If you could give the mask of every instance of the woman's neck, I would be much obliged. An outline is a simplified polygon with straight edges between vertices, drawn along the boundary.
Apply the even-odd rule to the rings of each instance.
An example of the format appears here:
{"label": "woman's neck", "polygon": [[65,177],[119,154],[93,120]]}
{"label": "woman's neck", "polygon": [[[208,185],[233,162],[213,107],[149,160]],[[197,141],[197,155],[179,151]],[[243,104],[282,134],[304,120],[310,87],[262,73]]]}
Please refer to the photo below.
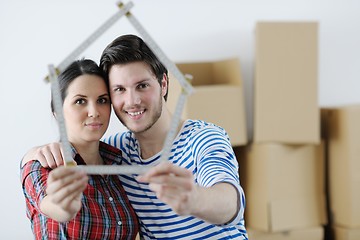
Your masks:
{"label": "woman's neck", "polygon": [[103,163],[103,161],[100,155],[99,148],[99,141],[95,141],[90,143],[88,142],[81,144],[73,144],[73,145],[78,153],[80,155],[87,165],[102,165]]}

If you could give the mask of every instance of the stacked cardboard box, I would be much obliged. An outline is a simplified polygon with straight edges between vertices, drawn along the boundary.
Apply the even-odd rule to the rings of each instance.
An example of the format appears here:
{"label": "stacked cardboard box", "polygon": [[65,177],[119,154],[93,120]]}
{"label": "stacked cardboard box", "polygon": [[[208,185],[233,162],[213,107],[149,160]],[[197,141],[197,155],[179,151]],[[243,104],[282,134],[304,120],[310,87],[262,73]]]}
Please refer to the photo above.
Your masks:
{"label": "stacked cardboard box", "polygon": [[[183,118],[202,119],[219,125],[227,131],[240,164],[240,176],[247,200],[247,205],[245,213],[246,226],[249,231],[250,239],[260,240],[271,239],[308,239],[319,240],[324,238],[323,226],[326,222],[324,183],[324,148],[320,136],[320,111],[318,106],[317,83],[317,57],[318,45],[317,34],[318,24],[314,22],[259,22],[256,27],[256,55],[254,89],[254,130],[253,143],[247,143],[243,86],[238,59],[208,62],[177,63],[178,67],[183,74],[192,74],[195,93],[188,97],[183,113]],[[169,93],[168,105],[171,110],[175,109],[177,98],[182,90],[180,85],[170,73]]]}
{"label": "stacked cardboard box", "polygon": [[317,32],[318,24],[314,22],[259,22],[256,27],[256,49],[254,91],[254,131],[253,142],[244,148],[243,157],[239,157],[241,172],[247,200],[247,207],[245,213],[246,225],[250,232],[255,232],[256,239],[286,239],[323,239],[323,226],[326,222],[324,178],[324,149],[320,139],[320,111],[318,106],[317,83],[317,59],[318,49]]}
{"label": "stacked cardboard box", "polygon": [[275,143],[267,143],[263,144],[253,144],[245,148],[245,153],[241,159],[241,166],[246,173],[246,180],[242,183],[245,184],[247,204],[246,215],[246,225],[257,230],[271,232],[289,231],[289,230],[320,226],[326,222],[324,201],[325,197],[324,186],[323,145],[290,145]]}
{"label": "stacked cardboard box", "polygon": [[[239,146],[247,144],[247,138],[244,96],[243,91],[243,83],[241,75],[239,60],[237,58],[211,62],[179,63],[176,65],[182,73],[192,75],[193,79],[191,83],[196,91],[187,98],[182,117],[185,119],[199,119],[216,124],[224,128],[229,135],[232,146]],[[182,90],[181,86],[170,72],[169,81],[169,95],[167,103],[171,111],[174,111],[180,94]]]}
{"label": "stacked cardboard box", "polygon": [[359,228],[355,229],[339,227],[340,226],[334,226],[334,240],[359,240],[360,238],[360,230]]}
{"label": "stacked cardboard box", "polygon": [[320,116],[318,104],[317,84],[318,54],[317,23],[313,22],[259,22],[256,27],[256,46],[254,92],[254,142],[280,142],[288,144],[318,144],[320,141]]}
{"label": "stacked cardboard box", "polygon": [[259,231],[252,230],[248,230],[248,235],[250,240],[322,240],[324,239],[324,235],[323,230],[321,227],[316,227],[312,228],[301,229],[295,230],[276,233],[267,233]]}
{"label": "stacked cardboard box", "polygon": [[327,137],[328,151],[329,177],[329,191],[330,213],[333,225],[334,233],[337,240],[356,240],[360,239],[360,152],[360,105],[350,105],[339,107],[322,109],[323,134]]}

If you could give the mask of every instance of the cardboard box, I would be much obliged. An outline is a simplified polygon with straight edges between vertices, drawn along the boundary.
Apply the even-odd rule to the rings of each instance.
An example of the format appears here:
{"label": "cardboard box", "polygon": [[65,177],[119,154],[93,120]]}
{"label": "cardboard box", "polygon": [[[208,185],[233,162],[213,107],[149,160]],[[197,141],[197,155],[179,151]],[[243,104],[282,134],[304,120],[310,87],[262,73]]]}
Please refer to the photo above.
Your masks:
{"label": "cardboard box", "polygon": [[344,228],[336,226],[335,225],[333,229],[334,231],[334,240],[360,240],[360,228],[351,229],[349,228]]}
{"label": "cardboard box", "polygon": [[247,228],[248,236],[250,240],[323,240],[324,238],[324,232],[323,228],[319,226],[319,227],[310,228],[287,231],[276,233],[268,233],[254,230]]}
{"label": "cardboard box", "polygon": [[[230,59],[222,61],[178,64],[176,65],[183,74],[191,74],[193,77],[192,84],[194,88],[194,93],[187,98],[182,116],[185,119],[198,119],[213,123],[225,129],[229,135],[232,146],[238,146],[247,144],[247,136],[244,98],[243,89],[243,85],[240,68],[240,64],[238,59]],[[180,94],[182,89],[179,83],[170,72],[169,89],[169,94],[167,103],[171,111],[174,111]]]}
{"label": "cardboard box", "polygon": [[330,209],[334,223],[338,226],[350,228],[360,228],[360,123],[360,105],[355,105],[351,106],[347,106],[334,108],[322,109],[322,115],[325,129],[323,131],[328,138],[329,177]]}
{"label": "cardboard box", "polygon": [[[246,170],[247,168],[245,158],[246,158],[247,146],[240,146],[236,147],[233,147],[233,150],[235,154],[235,156],[238,162],[239,168],[239,173],[240,183],[245,193],[247,192],[247,188],[246,190],[247,185],[246,181],[248,177],[247,171]],[[246,215],[246,210],[245,213]]]}
{"label": "cardboard box", "polygon": [[318,104],[318,24],[315,22],[259,22],[256,26],[256,45],[254,91],[254,142],[258,143],[263,142],[277,142],[289,144],[318,144],[320,141],[320,116]]}
{"label": "cardboard box", "polygon": [[265,143],[261,144],[253,144],[248,146],[242,166],[246,168],[245,193],[247,203],[245,213],[245,221],[247,226],[256,230],[270,232],[276,232],[292,230],[311,227],[316,227],[326,223],[324,177],[323,144],[317,145],[289,145],[273,143]]}

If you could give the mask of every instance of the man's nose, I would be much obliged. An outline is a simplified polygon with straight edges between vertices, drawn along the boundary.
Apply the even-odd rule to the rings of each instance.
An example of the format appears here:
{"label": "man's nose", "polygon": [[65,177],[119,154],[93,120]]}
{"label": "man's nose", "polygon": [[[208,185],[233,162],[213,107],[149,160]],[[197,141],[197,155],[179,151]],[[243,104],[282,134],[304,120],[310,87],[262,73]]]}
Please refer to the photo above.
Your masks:
{"label": "man's nose", "polygon": [[132,106],[135,105],[139,105],[141,103],[141,99],[139,94],[138,93],[134,91],[130,91],[128,95],[128,105]]}

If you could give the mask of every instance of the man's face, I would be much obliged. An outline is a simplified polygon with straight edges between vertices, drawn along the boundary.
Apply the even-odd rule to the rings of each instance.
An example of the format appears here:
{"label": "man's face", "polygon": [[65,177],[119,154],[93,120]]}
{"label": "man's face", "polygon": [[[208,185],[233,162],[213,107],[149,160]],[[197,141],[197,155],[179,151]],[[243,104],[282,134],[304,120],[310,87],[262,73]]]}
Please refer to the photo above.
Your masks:
{"label": "man's face", "polygon": [[148,65],[142,62],[136,62],[132,63],[115,65],[110,68],[109,75],[110,94],[114,110],[117,116],[124,126],[134,133],[143,133],[152,127],[161,116],[163,96],[166,92],[166,79],[161,82],[163,82],[161,88],[158,81]]}

